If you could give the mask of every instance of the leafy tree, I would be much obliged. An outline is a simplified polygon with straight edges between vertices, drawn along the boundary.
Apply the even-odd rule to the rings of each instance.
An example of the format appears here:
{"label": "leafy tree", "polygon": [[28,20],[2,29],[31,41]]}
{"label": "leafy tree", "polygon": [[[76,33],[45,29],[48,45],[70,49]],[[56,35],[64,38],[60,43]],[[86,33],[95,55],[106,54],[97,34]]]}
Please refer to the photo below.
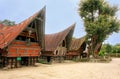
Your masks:
{"label": "leafy tree", "polygon": [[99,56],[103,57],[104,55],[105,57],[105,52],[104,51],[100,51],[99,54]]}
{"label": "leafy tree", "polygon": [[105,52],[106,53],[112,53],[113,47],[112,45],[108,44],[104,44],[101,49],[101,51]]}
{"label": "leafy tree", "polygon": [[109,44],[103,44],[101,50],[102,52],[109,53],[120,53],[120,44],[117,44],[113,46]]}
{"label": "leafy tree", "polygon": [[111,53],[112,51],[112,46],[110,44],[106,44],[106,53]]}
{"label": "leafy tree", "polygon": [[112,53],[120,53],[120,44],[115,44],[117,45],[113,46]]}
{"label": "leafy tree", "polygon": [[9,26],[15,25],[15,23],[16,22],[12,21],[6,19],[2,21],[0,21],[1,24]]}
{"label": "leafy tree", "polygon": [[116,15],[115,14],[118,10],[117,6],[111,6],[106,2],[103,0],[81,0],[81,3],[80,1],[78,12],[79,10],[79,15],[80,15],[84,22],[85,31],[87,32],[87,40],[90,41],[89,44],[89,52],[92,53],[93,56],[96,57],[98,56],[98,52],[96,55],[95,50],[97,45],[101,43],[110,35],[114,32],[118,32],[120,29],[120,21],[116,19],[118,18],[114,16]]}

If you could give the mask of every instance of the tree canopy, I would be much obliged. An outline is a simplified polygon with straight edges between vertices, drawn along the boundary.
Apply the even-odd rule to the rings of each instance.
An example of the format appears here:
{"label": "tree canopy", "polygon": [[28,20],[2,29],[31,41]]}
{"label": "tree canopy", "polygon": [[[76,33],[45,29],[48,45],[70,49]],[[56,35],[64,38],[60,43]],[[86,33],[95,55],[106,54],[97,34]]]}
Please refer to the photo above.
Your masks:
{"label": "tree canopy", "polygon": [[2,21],[0,21],[1,24],[9,26],[15,25],[15,21],[11,21],[6,19]]}
{"label": "tree canopy", "polygon": [[120,44],[113,45],[107,44],[103,44],[102,48],[101,49],[102,52],[107,53],[120,53]]}
{"label": "tree canopy", "polygon": [[87,36],[88,38],[86,39],[90,39],[91,43],[91,52],[95,53],[94,52],[95,48],[97,44],[101,42],[101,43],[110,35],[114,32],[119,32],[120,28],[120,22],[115,15],[118,10],[118,7],[116,6],[111,6],[104,0],[81,0],[79,4],[79,10],[78,8],[79,15],[80,15],[84,22],[85,31],[87,32]]}

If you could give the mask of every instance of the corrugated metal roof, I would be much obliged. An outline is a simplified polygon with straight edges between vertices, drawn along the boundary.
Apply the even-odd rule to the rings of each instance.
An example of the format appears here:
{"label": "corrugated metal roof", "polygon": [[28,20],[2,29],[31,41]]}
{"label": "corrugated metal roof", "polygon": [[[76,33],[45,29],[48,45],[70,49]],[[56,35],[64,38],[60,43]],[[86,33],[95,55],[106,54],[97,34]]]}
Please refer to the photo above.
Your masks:
{"label": "corrugated metal roof", "polygon": [[5,26],[0,29],[0,47],[1,49],[5,47],[9,44],[18,36],[20,32],[26,28],[35,18],[36,17],[41,13],[41,9],[40,11],[36,13],[32,16],[20,23],[12,26]]}
{"label": "corrugated metal roof", "polygon": [[[66,37],[71,31],[71,30],[74,30],[75,24],[72,25],[68,28],[63,31],[59,32],[60,33],[50,34],[46,34],[45,37],[45,51],[53,51],[58,47],[56,46],[60,46],[59,45]],[[72,38],[72,34],[74,33],[70,34]],[[74,31],[72,31],[72,32],[73,32]],[[69,38],[69,40],[70,40],[70,39]]]}
{"label": "corrugated metal roof", "polygon": [[86,37],[85,36],[77,39],[72,39],[70,46],[69,51],[76,50],[78,50],[85,41]]}

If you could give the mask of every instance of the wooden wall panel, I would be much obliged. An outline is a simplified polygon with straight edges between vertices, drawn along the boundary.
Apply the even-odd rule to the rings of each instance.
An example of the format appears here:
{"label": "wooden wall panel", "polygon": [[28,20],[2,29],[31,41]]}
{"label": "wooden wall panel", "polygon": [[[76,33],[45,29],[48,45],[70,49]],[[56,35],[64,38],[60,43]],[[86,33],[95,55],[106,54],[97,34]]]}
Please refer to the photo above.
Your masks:
{"label": "wooden wall panel", "polygon": [[21,56],[19,57],[32,56],[37,56],[41,55],[39,54],[41,50],[39,45],[36,43],[31,43],[31,45],[30,46],[26,46],[26,43],[24,42],[19,42],[21,41],[17,42],[13,42],[9,47],[8,45],[8,51],[7,52],[9,53],[3,53],[2,56],[12,57],[16,57]]}

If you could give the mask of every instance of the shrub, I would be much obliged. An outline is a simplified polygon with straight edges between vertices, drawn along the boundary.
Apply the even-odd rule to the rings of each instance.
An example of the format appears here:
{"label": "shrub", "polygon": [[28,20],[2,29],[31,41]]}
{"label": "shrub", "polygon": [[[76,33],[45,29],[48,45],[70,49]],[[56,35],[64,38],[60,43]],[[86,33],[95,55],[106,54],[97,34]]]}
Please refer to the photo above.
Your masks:
{"label": "shrub", "polygon": [[99,54],[99,56],[103,57],[104,55],[105,57],[105,53],[102,51],[100,51]]}

